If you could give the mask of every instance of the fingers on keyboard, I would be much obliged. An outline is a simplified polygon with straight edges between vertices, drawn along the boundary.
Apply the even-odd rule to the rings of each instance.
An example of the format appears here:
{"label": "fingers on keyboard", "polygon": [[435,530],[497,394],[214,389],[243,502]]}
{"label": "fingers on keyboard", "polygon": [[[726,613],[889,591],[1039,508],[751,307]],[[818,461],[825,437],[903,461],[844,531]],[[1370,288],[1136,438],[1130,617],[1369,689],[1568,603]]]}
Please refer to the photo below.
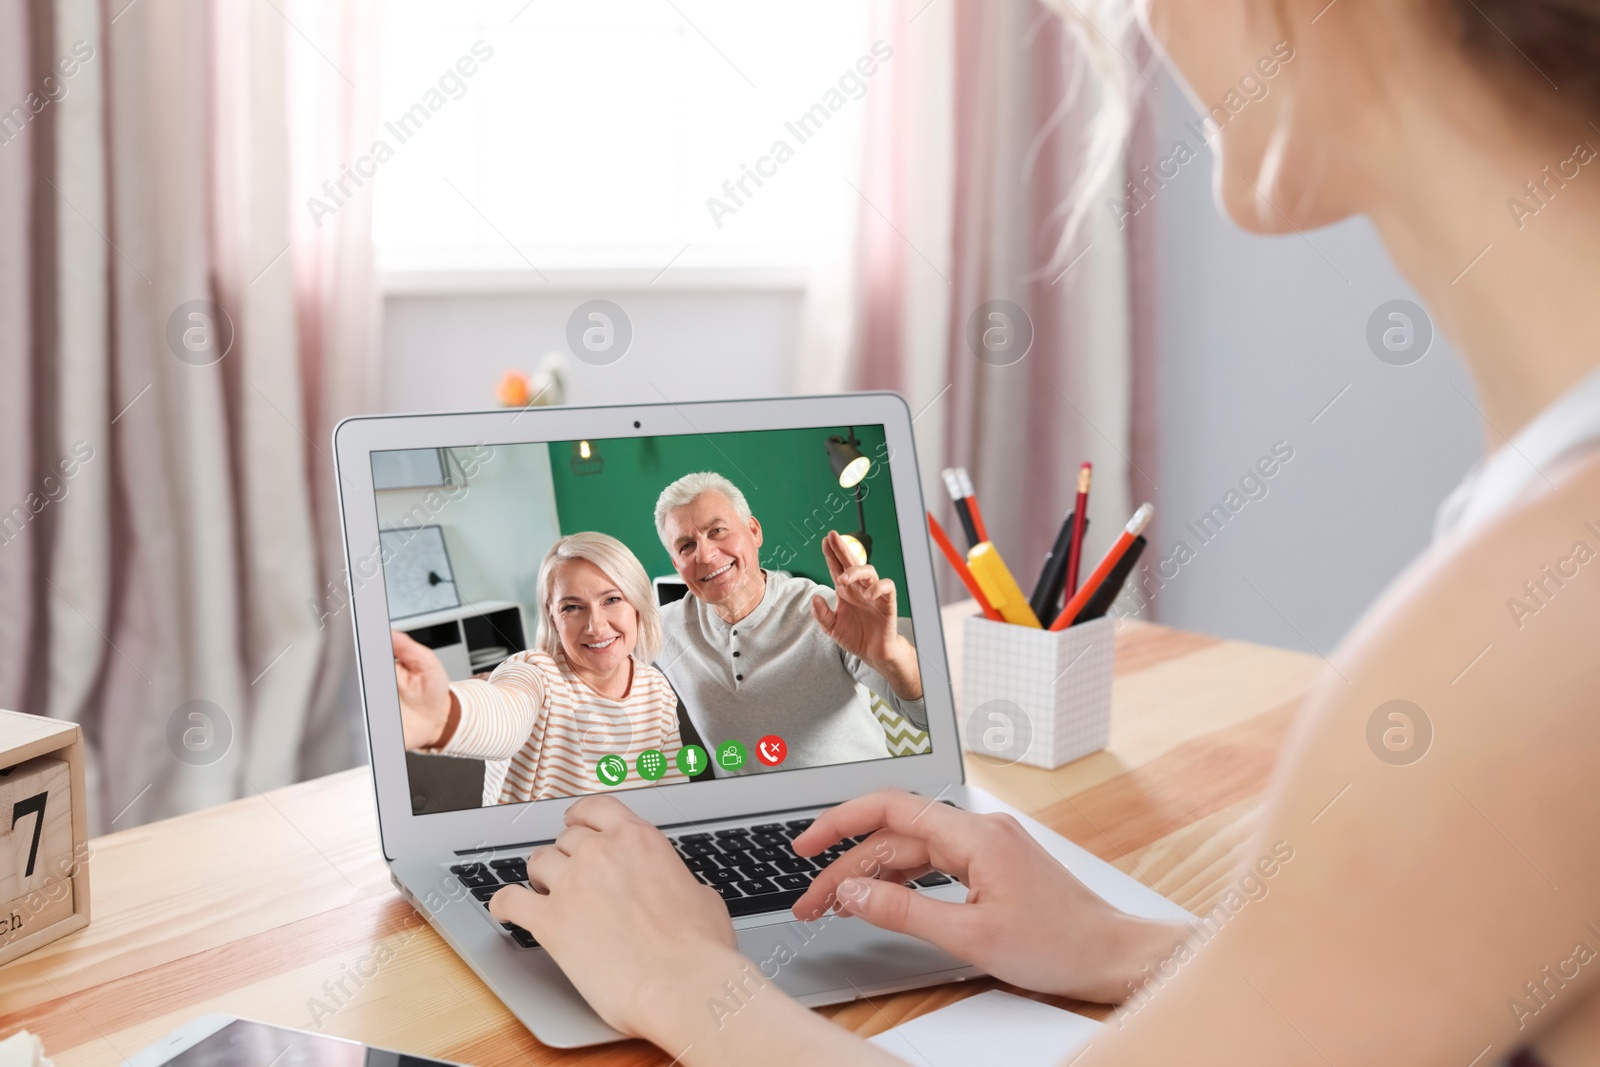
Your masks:
{"label": "fingers on keyboard", "polygon": [[[869,834],[845,839],[823,853],[811,858],[796,856],[791,841],[813,823],[813,819],[797,819],[782,823],[768,823],[685,834],[670,839],[696,880],[715,889],[727,905],[733,918],[788,910],[800,898],[823,868],[868,838]],[[947,884],[953,880],[939,872],[931,872],[912,883],[925,889]]]}

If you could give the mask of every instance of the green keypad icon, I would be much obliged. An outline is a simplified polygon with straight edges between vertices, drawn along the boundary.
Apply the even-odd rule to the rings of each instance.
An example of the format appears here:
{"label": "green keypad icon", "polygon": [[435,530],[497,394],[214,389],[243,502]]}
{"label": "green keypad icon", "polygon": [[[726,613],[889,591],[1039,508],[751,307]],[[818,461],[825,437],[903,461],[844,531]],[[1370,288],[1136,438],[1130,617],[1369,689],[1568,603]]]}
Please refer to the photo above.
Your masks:
{"label": "green keypad icon", "polygon": [[639,775],[646,780],[653,781],[660,779],[666,772],[667,762],[663,753],[658,749],[650,749],[641,753],[636,760],[636,769]]}

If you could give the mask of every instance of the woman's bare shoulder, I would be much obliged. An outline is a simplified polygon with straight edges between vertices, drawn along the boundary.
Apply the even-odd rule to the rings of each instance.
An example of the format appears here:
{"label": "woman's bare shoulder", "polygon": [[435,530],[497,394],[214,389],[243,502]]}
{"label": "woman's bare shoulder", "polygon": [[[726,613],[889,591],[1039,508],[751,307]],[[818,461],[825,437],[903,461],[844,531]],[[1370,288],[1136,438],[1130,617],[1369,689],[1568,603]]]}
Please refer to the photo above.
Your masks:
{"label": "woman's bare shoulder", "polygon": [[1599,452],[1548,473],[1544,486],[1514,509],[1471,536],[1434,546],[1399,578],[1353,630],[1340,653],[1356,670],[1369,669],[1384,677],[1399,673],[1425,688],[1469,692],[1488,688],[1553,693],[1575,680],[1600,678],[1600,656],[1592,653],[1600,631],[1600,456]]}
{"label": "woman's bare shoulder", "polygon": [[1582,1067],[1600,1062],[1600,992],[1567,1006],[1564,1013],[1539,1038],[1536,1048],[1541,1061],[1551,1067]]}
{"label": "woman's bare shoulder", "polygon": [[[1600,677],[1600,456],[1551,474],[1552,484],[1471,537],[1435,546],[1400,577],[1329,657],[1329,668],[1295,726],[1267,811],[1262,840],[1304,840],[1293,879],[1277,888],[1281,904],[1233,956],[1260,974],[1274,952],[1319,960],[1313,974],[1293,960],[1281,964],[1282,979],[1320,993],[1360,984],[1374,1005],[1402,1002],[1409,1033],[1448,1033],[1470,1015],[1472,1037],[1504,1048],[1536,1038],[1557,1012],[1517,992],[1545,966],[1566,959],[1576,938],[1588,936],[1589,902],[1600,898],[1600,854],[1588,846],[1600,825],[1600,795],[1590,785],[1600,742],[1600,717],[1593,714]],[[1600,995],[1600,970],[1587,969],[1562,993],[1561,1011]],[[1450,960],[1451,982],[1435,982],[1442,959]]]}
{"label": "woman's bare shoulder", "polygon": [[[1522,792],[1514,805],[1545,803],[1571,774],[1582,779],[1600,748],[1600,717],[1592,714],[1600,684],[1600,472],[1600,455],[1551,473],[1551,484],[1471,537],[1434,546],[1393,583],[1328,657],[1329,667],[1289,740],[1292,763],[1347,775],[1351,767],[1383,771],[1383,764],[1416,765],[1407,780],[1448,797],[1476,783],[1483,792]],[[1575,802],[1568,814],[1600,827],[1600,806]],[[1309,795],[1297,799],[1304,805],[1325,803]]]}

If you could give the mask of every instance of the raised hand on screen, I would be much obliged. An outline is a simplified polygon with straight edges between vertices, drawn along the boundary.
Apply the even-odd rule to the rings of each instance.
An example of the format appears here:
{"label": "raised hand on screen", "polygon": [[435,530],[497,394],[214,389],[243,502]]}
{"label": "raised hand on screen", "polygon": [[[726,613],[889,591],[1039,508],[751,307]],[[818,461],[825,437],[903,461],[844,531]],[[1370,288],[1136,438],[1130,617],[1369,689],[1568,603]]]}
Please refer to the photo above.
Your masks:
{"label": "raised hand on screen", "polygon": [[433,651],[401,631],[391,631],[393,651],[405,746],[408,750],[429,748],[437,742],[447,723],[452,699],[449,688],[449,678],[442,663]]}
{"label": "raised hand on screen", "polygon": [[830,608],[822,596],[813,596],[812,604],[813,614],[823,631],[843,649],[870,663],[880,662],[890,657],[901,638],[897,629],[897,603],[894,582],[881,578],[871,565],[855,561],[847,544],[838,532],[830,531],[823,540],[822,548],[836,594],[835,606]]}

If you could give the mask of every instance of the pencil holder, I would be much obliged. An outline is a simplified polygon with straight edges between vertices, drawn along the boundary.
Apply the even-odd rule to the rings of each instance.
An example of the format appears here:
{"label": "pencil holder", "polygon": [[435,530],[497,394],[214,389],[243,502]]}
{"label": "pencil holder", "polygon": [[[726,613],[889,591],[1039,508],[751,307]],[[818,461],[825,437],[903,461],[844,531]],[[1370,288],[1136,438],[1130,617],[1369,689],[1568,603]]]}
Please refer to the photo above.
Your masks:
{"label": "pencil holder", "polygon": [[1113,666],[1114,620],[1108,616],[1054,632],[971,616],[965,619],[961,717],[964,748],[993,765],[1026,764],[1050,770],[1105,747],[1109,743]]}

